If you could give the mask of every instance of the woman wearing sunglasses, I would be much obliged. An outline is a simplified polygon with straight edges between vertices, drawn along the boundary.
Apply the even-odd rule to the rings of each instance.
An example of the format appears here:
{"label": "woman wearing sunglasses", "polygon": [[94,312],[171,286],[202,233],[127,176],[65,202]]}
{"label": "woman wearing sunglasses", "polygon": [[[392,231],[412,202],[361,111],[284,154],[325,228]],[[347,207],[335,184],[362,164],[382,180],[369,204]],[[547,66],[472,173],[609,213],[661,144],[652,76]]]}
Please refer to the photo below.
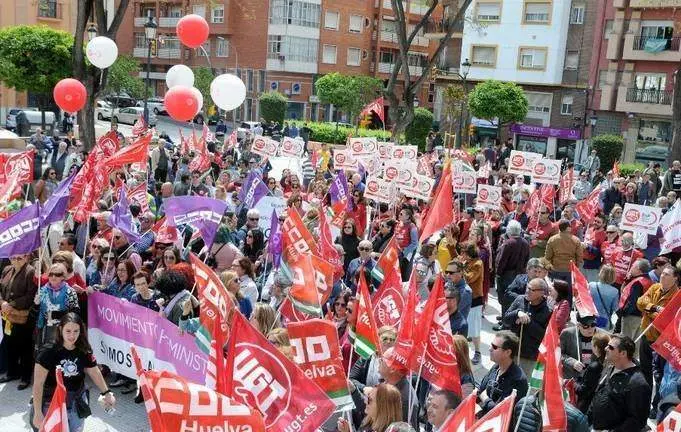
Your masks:
{"label": "woman wearing sunglasses", "polygon": [[67,273],[67,269],[64,263],[55,263],[50,266],[47,274],[48,282],[41,286],[34,300],[39,309],[37,325],[38,335],[36,342],[38,350],[46,344],[54,341],[55,329],[64,315],[69,312],[73,312],[80,313],[77,293],[66,281]]}

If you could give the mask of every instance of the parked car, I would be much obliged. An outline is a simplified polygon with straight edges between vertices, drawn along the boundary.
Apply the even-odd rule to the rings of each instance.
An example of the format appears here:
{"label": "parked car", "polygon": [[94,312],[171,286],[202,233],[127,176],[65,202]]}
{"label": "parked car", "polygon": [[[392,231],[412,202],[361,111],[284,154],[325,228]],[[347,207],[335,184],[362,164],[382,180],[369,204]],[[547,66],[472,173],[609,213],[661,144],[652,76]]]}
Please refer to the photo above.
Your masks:
{"label": "parked car", "polygon": [[[162,114],[166,114],[166,110],[164,104],[164,98],[151,98],[147,99],[147,104],[149,111],[157,115]],[[138,101],[136,105],[138,107],[144,107],[144,101]]]}
{"label": "parked car", "polygon": [[[114,115],[113,120],[118,123],[130,124],[133,125],[137,122],[140,116],[143,115],[144,110],[140,107],[128,107],[114,110]],[[149,112],[149,126],[155,126],[157,122],[157,117],[153,112]]]}
{"label": "parked car", "polygon": [[[42,128],[43,122],[43,112],[41,112],[36,109],[22,109],[26,116],[30,124],[30,132],[33,133],[38,128]],[[54,112],[50,111],[44,111],[45,117],[43,132],[51,136],[56,126],[56,117]]]}
{"label": "parked car", "polygon": [[669,147],[662,145],[650,145],[643,148],[636,149],[636,159],[640,161],[648,162],[649,161],[662,162],[666,161],[669,151]]}
{"label": "parked car", "polygon": [[122,92],[118,94],[110,94],[104,97],[104,100],[108,102],[113,106],[117,108],[135,107],[137,101],[126,93]]}
{"label": "parked car", "polygon": [[111,119],[113,112],[113,106],[109,102],[102,100],[97,100],[95,107],[95,117],[99,120],[107,120]]}
{"label": "parked car", "polygon": [[251,135],[254,128],[260,125],[260,122],[252,121],[243,121],[237,129],[237,138],[241,140]]}
{"label": "parked car", "polygon": [[16,116],[21,110],[28,111],[38,111],[38,108],[10,108],[6,117],[6,121],[5,126],[6,130],[15,131],[16,127]]}

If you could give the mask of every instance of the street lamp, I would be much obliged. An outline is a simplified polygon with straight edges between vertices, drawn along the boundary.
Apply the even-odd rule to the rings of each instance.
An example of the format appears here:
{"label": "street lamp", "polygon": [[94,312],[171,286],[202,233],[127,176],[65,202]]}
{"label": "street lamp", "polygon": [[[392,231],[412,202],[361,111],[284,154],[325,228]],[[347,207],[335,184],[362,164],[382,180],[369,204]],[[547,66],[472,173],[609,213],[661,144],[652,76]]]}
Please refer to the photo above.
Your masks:
{"label": "street lamp", "polygon": [[460,113],[459,126],[459,130],[458,139],[456,144],[456,148],[462,148],[463,136],[465,128],[463,117],[465,103],[467,93],[466,88],[466,80],[470,70],[471,64],[467,57],[461,65],[460,73],[457,74],[461,77],[464,94],[464,100],[462,101]]}
{"label": "street lamp", "polygon": [[145,85],[144,100],[143,111],[144,119],[147,124],[149,123],[148,100],[148,95],[150,83],[150,70],[151,56],[152,44],[156,37],[157,25],[154,21],[154,18],[149,14],[148,21],[144,25],[146,41],[148,46],[147,59],[147,67]]}
{"label": "street lamp", "polygon": [[97,35],[97,28],[93,25],[95,24],[91,24],[88,28],[87,30],[88,38],[89,41],[93,40]]}

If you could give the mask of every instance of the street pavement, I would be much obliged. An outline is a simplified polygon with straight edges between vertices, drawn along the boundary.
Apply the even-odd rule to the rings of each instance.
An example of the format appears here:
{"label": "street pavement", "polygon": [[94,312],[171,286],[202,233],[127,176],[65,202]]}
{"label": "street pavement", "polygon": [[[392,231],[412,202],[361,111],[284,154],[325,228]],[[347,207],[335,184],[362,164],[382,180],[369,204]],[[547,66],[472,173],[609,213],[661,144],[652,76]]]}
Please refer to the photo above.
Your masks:
{"label": "street pavement", "polygon": [[[141,432],[150,430],[144,405],[133,403],[134,395],[122,395],[119,389],[113,389],[117,401],[115,414],[111,415],[106,414],[96,402],[98,392],[95,386],[90,383],[92,416],[85,420],[84,432]],[[0,432],[30,432],[31,430],[28,426],[28,402],[31,396],[31,388],[21,391],[16,390],[17,381],[0,385]],[[497,300],[493,293],[490,293],[489,302],[484,312],[481,337],[482,363],[475,367],[474,374],[478,383],[492,365],[489,356],[489,347],[494,337],[494,333],[491,327],[495,322],[495,316],[499,314],[500,310]]]}
{"label": "street pavement", "polygon": [[[185,137],[190,136],[193,130],[200,135],[202,130],[202,125],[193,124],[188,122],[182,122],[176,121],[165,115],[158,115],[155,128],[158,133],[166,132],[174,143],[179,143],[180,139],[180,129]],[[130,136],[132,129],[132,125],[130,125],[119,123],[119,131],[126,136]],[[96,120],[96,125],[106,128],[107,131],[110,126],[110,120]],[[215,132],[215,125],[211,125],[209,128],[211,132]],[[231,123],[227,125],[228,133],[231,133]]]}

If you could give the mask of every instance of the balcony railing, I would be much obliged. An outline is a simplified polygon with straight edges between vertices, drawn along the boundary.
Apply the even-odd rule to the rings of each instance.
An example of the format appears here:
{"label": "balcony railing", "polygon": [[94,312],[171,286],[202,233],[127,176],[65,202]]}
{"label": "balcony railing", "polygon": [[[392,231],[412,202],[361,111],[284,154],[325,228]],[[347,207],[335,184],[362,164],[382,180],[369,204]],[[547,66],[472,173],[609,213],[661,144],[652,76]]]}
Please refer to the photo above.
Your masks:
{"label": "balcony railing", "polygon": [[134,20],[134,26],[137,27],[144,27],[144,24],[148,21],[148,17],[135,17]]}
{"label": "balcony railing", "polygon": [[395,43],[395,44],[399,43],[398,35],[394,32],[382,31],[380,34],[380,40],[386,42]]}
{"label": "balcony railing", "polygon": [[159,58],[166,59],[179,59],[181,56],[181,52],[180,48],[160,48],[157,53],[157,57]]}
{"label": "balcony railing", "polygon": [[454,20],[448,19],[428,19],[423,28],[424,34],[443,34],[448,32],[452,25],[455,25],[454,33],[455,32],[459,33],[463,31],[463,20],[458,21],[458,25],[452,22]]}
{"label": "balcony railing", "polygon": [[681,37],[665,38],[659,38],[644,36],[635,36],[633,42],[633,50],[642,50],[650,52],[673,51],[678,51],[680,46]]}
{"label": "balcony railing", "polygon": [[159,27],[172,27],[172,28],[176,27],[176,26],[180,19],[180,17],[160,17],[159,20]]}
{"label": "balcony railing", "polygon": [[642,89],[631,88],[627,90],[626,99],[627,102],[641,103],[671,105],[673,91],[662,90]]}
{"label": "balcony railing", "polygon": [[37,16],[40,18],[58,19],[62,19],[62,4],[55,1],[39,1],[37,5]]}

